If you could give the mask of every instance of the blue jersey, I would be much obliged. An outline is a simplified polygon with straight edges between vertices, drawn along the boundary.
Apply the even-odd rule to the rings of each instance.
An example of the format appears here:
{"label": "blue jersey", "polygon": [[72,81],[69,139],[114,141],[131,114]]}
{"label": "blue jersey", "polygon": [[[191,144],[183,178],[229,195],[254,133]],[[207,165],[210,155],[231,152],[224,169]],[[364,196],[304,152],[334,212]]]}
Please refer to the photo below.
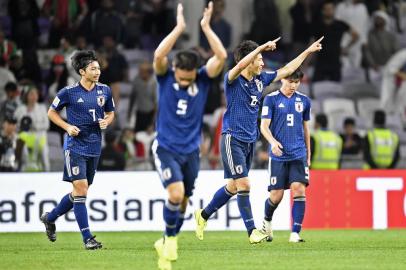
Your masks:
{"label": "blue jersey", "polygon": [[79,134],[73,137],[68,135],[64,145],[64,150],[69,150],[78,154],[88,156],[99,156],[101,152],[101,130],[99,126],[98,120],[104,118],[104,113],[114,111],[114,102],[112,98],[111,90],[107,85],[96,83],[95,87],[89,91],[84,88],[80,83],[73,84],[75,85],[68,86],[59,91],[50,107],[58,112],[64,107],[66,107],[67,118],[67,122],[71,125],[77,126],[80,130]]}
{"label": "blue jersey", "polygon": [[259,135],[257,123],[259,108],[261,104],[262,94],[263,88],[269,85],[275,78],[277,76],[277,72],[263,72],[249,81],[241,75],[231,82],[228,81],[228,72],[226,72],[224,80],[224,88],[227,107],[223,118],[222,133],[228,133],[235,138],[241,141],[250,143],[256,141]]}
{"label": "blue jersey", "polygon": [[310,121],[310,115],[311,101],[307,96],[299,92],[295,92],[290,98],[287,97],[279,91],[275,91],[265,97],[262,110],[262,118],[271,119],[270,130],[275,139],[282,144],[283,148],[282,150],[283,154],[279,157],[275,156],[269,148],[269,155],[274,160],[287,161],[301,159],[306,157],[306,149],[304,136],[303,121]]}
{"label": "blue jersey", "polygon": [[186,89],[179,86],[175,79],[173,70],[169,68],[166,74],[157,76],[159,95],[157,121],[156,125],[158,145],[170,151],[180,154],[188,154],[200,148],[201,130],[205,106],[211,80],[207,74],[206,68],[202,67],[197,72],[196,80]]}

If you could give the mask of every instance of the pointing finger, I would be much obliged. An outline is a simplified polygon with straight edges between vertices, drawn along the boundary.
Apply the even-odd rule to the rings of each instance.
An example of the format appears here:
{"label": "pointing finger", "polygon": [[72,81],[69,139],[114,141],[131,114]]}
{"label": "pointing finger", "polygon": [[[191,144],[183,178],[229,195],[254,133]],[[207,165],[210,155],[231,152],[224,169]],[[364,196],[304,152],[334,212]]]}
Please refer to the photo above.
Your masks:
{"label": "pointing finger", "polygon": [[276,42],[275,43],[281,39],[281,37],[278,37],[278,38],[272,41],[272,42]]}
{"label": "pointing finger", "polygon": [[324,38],[324,36],[321,37],[321,38],[316,41],[317,42],[321,42]]}

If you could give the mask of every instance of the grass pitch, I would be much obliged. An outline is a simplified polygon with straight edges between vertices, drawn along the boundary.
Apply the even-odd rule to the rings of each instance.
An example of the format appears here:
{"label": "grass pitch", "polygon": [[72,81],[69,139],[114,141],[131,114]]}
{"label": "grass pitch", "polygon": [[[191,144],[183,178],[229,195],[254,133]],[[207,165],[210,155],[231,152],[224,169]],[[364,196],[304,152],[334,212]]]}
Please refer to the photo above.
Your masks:
{"label": "grass pitch", "polygon": [[[329,230],[325,231],[311,230],[305,230],[301,235],[307,242],[295,244],[288,243],[289,231],[276,231],[274,242],[255,245],[250,245],[245,232],[206,232],[204,242],[196,239],[193,232],[183,232],[179,237],[179,260],[171,265],[173,270],[218,269],[246,270],[257,269],[406,269],[406,230],[389,230],[383,231],[361,230]],[[27,269],[83,269],[90,270],[111,269],[130,270],[147,269],[157,269],[157,258],[153,245],[154,241],[160,237],[162,233],[154,232],[98,232],[96,238],[104,244],[103,250],[90,251],[84,250],[79,233],[58,233],[58,239],[54,244],[48,241],[44,233],[0,233],[0,270]]]}

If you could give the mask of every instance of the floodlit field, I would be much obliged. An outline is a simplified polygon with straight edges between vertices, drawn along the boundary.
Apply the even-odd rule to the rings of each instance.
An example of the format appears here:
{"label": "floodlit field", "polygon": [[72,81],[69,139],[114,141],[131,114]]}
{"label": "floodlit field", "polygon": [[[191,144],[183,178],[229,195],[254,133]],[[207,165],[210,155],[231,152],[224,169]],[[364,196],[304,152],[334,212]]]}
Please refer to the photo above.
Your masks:
{"label": "floodlit field", "polygon": [[[255,269],[406,269],[406,230],[388,230],[382,231],[360,230],[329,230],[323,231],[309,230],[302,233],[305,243],[293,244],[287,242],[289,231],[276,231],[274,242],[255,245],[249,245],[245,232],[207,232],[204,241],[198,241],[192,232],[184,232],[179,237],[179,260],[172,264],[172,269],[242,269],[246,270]],[[85,251],[81,243],[81,237],[79,233],[59,233],[56,243],[48,242],[44,233],[0,233],[0,269],[4,270],[19,269],[127,269],[135,270],[140,269],[156,269],[157,256],[153,247],[154,241],[160,237],[161,233],[155,232],[100,232],[96,234],[98,240],[103,242],[105,249],[94,251]]]}

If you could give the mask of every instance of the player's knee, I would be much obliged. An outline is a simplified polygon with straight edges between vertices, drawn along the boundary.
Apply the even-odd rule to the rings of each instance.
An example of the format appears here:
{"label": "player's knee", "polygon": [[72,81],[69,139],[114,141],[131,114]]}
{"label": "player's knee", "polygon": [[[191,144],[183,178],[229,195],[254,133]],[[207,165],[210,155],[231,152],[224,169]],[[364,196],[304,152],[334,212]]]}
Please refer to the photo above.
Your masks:
{"label": "player's knee", "polygon": [[250,184],[248,180],[249,179],[242,179],[244,180],[240,179],[242,180],[236,180],[236,185],[237,191],[249,191],[250,189]]}
{"label": "player's knee", "polygon": [[237,193],[237,188],[236,184],[234,180],[229,180],[227,183],[226,188],[230,193],[235,194]]}
{"label": "player's knee", "polygon": [[284,194],[284,190],[272,190],[270,193],[270,199],[274,204],[278,204],[280,203],[282,199]]}
{"label": "player's knee", "polygon": [[293,183],[291,186],[291,191],[293,196],[305,196],[305,186],[301,183]]}
{"label": "player's knee", "polygon": [[170,193],[169,194],[169,200],[174,203],[179,204],[181,204],[182,203],[184,198],[184,194],[180,192],[176,192],[174,191]]}
{"label": "player's knee", "polygon": [[86,196],[88,191],[88,187],[87,183],[80,181],[81,182],[77,181],[79,182],[75,182],[73,186],[74,187],[74,191],[73,192],[74,196]]}

